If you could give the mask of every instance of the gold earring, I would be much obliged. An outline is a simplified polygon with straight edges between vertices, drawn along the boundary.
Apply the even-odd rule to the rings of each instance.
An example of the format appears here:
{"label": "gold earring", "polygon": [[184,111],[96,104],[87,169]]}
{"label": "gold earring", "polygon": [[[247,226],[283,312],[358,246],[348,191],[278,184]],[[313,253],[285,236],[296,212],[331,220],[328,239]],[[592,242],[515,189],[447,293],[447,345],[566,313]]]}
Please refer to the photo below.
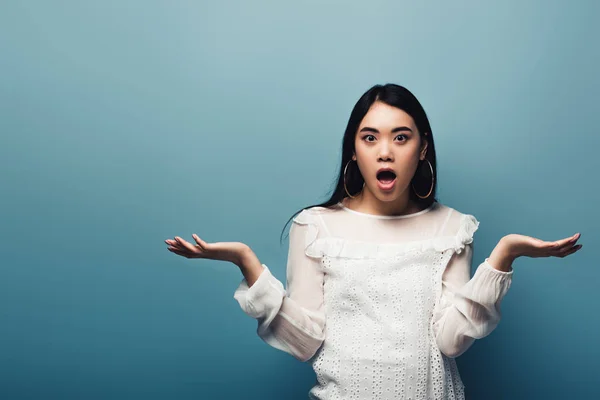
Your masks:
{"label": "gold earring", "polygon": [[413,190],[418,197],[422,199],[429,197],[432,192],[434,185],[434,179],[433,168],[431,162],[428,161],[430,160],[425,159],[423,159],[429,163],[430,171],[431,171],[432,181],[430,189],[428,194],[425,196],[424,197],[419,195],[416,191],[413,184],[411,184],[411,186],[413,189]]}
{"label": "gold earring", "polygon": [[[344,187],[345,190],[349,197],[354,198],[357,196],[351,196],[347,189],[346,184],[346,176],[347,168],[350,162],[354,160],[351,160],[353,159],[349,160],[344,169],[343,179]],[[364,183],[363,184],[363,189],[364,187],[366,182]],[[361,191],[358,193],[362,192],[362,188]]]}

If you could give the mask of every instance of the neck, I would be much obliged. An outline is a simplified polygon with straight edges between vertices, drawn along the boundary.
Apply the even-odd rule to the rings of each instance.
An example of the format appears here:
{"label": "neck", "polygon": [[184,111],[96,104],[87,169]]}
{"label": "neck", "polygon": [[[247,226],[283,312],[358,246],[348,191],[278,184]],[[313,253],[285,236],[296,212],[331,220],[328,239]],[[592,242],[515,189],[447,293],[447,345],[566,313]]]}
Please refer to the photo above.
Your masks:
{"label": "neck", "polygon": [[409,193],[406,189],[399,197],[388,201],[379,199],[368,190],[367,186],[365,186],[358,196],[353,199],[349,198],[344,199],[344,205],[353,210],[375,215],[394,216],[398,216],[415,213],[423,210],[420,206],[409,198]]}

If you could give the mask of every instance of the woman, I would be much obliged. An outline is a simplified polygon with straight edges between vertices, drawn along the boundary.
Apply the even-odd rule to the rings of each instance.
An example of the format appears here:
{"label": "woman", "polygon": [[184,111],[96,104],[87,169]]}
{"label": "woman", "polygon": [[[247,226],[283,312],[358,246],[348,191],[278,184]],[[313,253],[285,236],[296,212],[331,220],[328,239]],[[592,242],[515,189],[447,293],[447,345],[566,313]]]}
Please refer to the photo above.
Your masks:
{"label": "woman", "polygon": [[474,341],[490,334],[500,322],[500,305],[510,286],[513,274],[512,263],[518,257],[563,257],[579,250],[578,235],[550,242],[518,234],[505,235],[470,278],[470,270],[473,254],[473,236],[480,223],[475,217],[442,204],[436,200],[436,157],[432,132],[426,113],[414,95],[404,87],[389,84],[373,86],[360,98],[352,111],[344,136],[340,172],[334,192],[328,202],[303,208],[291,225],[285,289],[247,245],[237,242],[207,243],[194,234],[195,246],[178,237],[165,241],[173,253],[187,257],[229,261],[239,266],[244,277],[234,295],[244,312],[258,321],[258,334],[266,343],[312,365],[318,379],[308,395],[313,399],[464,399],[464,388],[454,359],[466,351]]}

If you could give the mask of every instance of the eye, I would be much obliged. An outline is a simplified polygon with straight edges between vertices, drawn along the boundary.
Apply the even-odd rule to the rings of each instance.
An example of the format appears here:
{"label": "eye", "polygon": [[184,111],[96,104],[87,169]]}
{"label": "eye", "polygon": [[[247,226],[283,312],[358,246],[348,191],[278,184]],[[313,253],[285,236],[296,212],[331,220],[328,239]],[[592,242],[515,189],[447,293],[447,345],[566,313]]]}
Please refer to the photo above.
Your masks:
{"label": "eye", "polygon": [[363,137],[363,141],[364,139],[365,141],[370,142],[369,140],[365,140],[370,137],[374,138],[374,136],[369,134],[370,135],[366,135]]}
{"label": "eye", "polygon": [[[369,140],[365,140],[369,137],[376,137],[373,135],[369,134],[364,136],[363,139],[364,140],[368,142],[373,142]],[[408,139],[406,135],[402,134],[398,135],[397,134],[396,138],[399,137],[404,137],[404,140],[402,141],[406,141]]]}

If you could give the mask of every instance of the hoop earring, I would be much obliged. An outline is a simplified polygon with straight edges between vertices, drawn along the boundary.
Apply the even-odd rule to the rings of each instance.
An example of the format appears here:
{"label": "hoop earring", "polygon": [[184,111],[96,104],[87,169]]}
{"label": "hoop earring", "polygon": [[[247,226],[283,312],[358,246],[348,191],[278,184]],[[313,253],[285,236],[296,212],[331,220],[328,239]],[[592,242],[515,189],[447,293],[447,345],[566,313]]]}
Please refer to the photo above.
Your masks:
{"label": "hoop earring", "polygon": [[[343,179],[344,187],[344,188],[346,192],[350,198],[354,198],[357,196],[352,196],[348,191],[346,185],[346,176],[347,168],[350,162],[354,160],[351,160],[353,159],[349,160],[344,169]],[[366,182],[363,183],[363,189],[364,187]],[[358,193],[362,192],[362,188],[360,192],[358,192]]]}
{"label": "hoop earring", "polygon": [[416,191],[413,184],[411,182],[411,188],[412,186],[413,190],[418,197],[422,199],[429,197],[432,192],[434,185],[434,179],[433,168],[431,162],[428,161],[430,160],[425,159],[429,164],[430,169],[432,178],[432,181],[430,189],[428,194],[425,196],[424,197],[419,195]]}

